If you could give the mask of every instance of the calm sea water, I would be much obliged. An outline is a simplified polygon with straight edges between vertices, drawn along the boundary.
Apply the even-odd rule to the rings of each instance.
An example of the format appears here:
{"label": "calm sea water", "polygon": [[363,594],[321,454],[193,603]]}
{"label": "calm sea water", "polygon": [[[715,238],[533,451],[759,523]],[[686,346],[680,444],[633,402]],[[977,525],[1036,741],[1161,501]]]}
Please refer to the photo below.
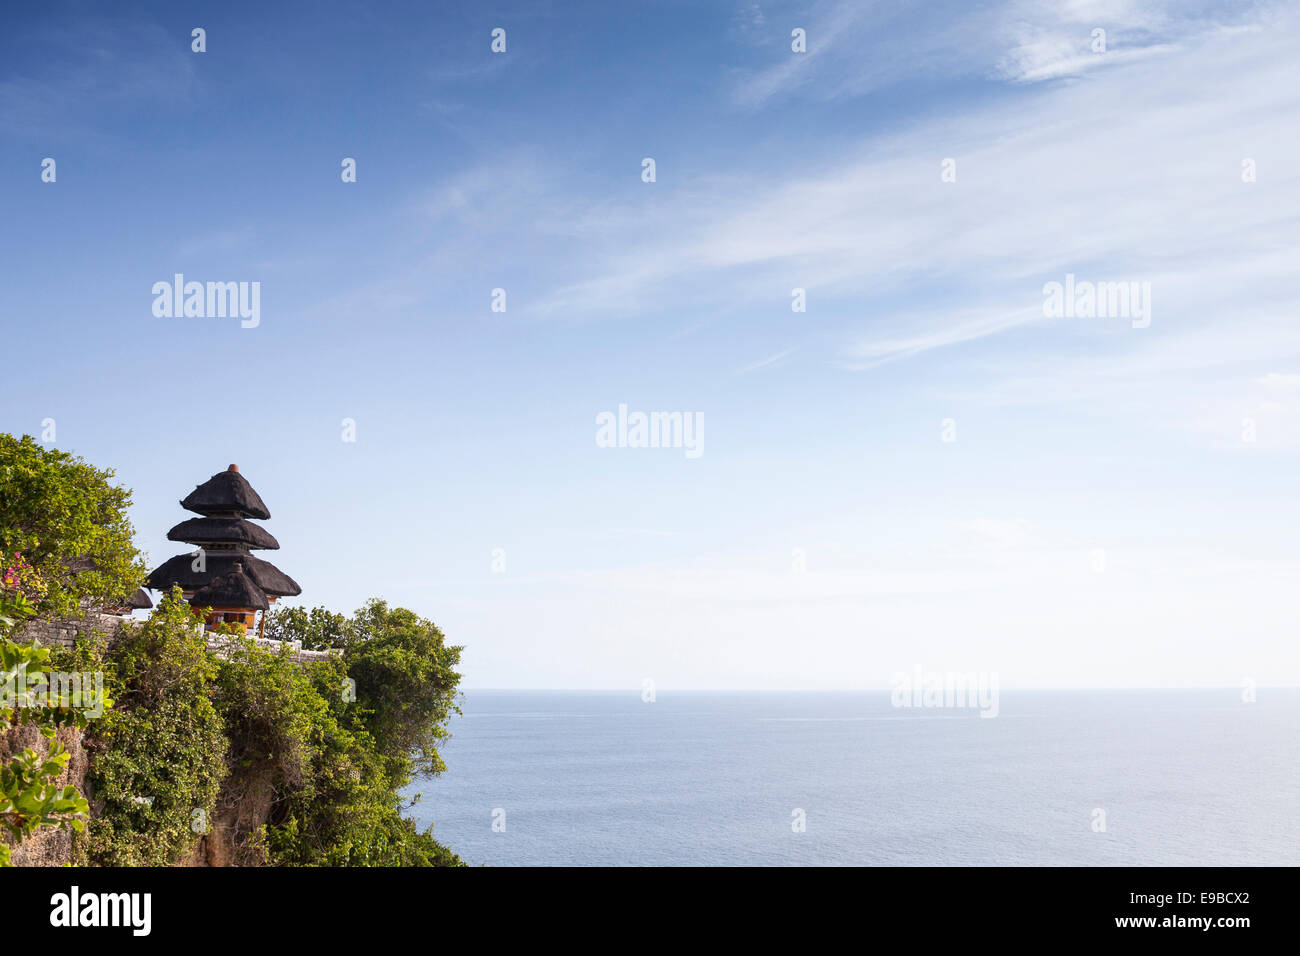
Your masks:
{"label": "calm sea water", "polygon": [[[1002,692],[999,717],[982,720],[975,711],[893,709],[887,693],[659,693],[655,703],[643,703],[638,693],[470,691],[443,752],[449,771],[410,788],[424,797],[411,813],[471,864],[508,865],[978,865],[983,864],[1300,865],[1300,691],[1261,689],[1256,704],[1241,703],[1239,691]],[[1105,832],[1093,831],[1094,809],[1105,810]],[[796,809],[804,812],[806,831],[793,831]],[[505,832],[493,832],[496,811],[504,811]]]}

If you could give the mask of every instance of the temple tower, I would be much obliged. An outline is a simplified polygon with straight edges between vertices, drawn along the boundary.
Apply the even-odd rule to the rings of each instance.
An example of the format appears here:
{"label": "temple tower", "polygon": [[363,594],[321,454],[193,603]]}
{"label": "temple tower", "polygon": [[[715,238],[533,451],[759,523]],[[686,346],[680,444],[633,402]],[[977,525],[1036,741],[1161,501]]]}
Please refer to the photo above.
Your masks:
{"label": "temple tower", "polygon": [[173,557],[149,574],[146,585],[160,591],[179,584],[186,598],[195,608],[212,608],[205,622],[210,630],[225,622],[252,628],[260,611],[264,630],[265,613],[278,597],[300,595],[301,587],[272,564],[253,555],[252,550],[274,550],[280,547],[275,538],[252,520],[268,520],[271,515],[260,497],[239,471],[237,465],[231,464],[226,471],[218,473],[191,492],[180,505],[201,516],[183,521],[168,531],[167,539],[195,545],[196,551]]}

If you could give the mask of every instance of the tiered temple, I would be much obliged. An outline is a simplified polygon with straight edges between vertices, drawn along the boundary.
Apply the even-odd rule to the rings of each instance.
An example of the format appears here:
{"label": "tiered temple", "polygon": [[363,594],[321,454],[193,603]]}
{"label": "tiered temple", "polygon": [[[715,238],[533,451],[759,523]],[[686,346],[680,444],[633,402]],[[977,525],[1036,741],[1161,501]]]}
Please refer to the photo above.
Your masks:
{"label": "tiered temple", "polygon": [[187,519],[169,530],[167,539],[196,545],[199,551],[173,557],[150,574],[146,586],[161,591],[178,584],[193,607],[211,609],[206,622],[210,630],[222,623],[234,623],[252,629],[259,611],[265,613],[278,597],[301,594],[299,585],[270,563],[254,556],[250,551],[279,549],[279,543],[266,530],[247,519],[266,520],[271,516],[259,495],[233,464],[198,487],[179,504],[202,517]]}

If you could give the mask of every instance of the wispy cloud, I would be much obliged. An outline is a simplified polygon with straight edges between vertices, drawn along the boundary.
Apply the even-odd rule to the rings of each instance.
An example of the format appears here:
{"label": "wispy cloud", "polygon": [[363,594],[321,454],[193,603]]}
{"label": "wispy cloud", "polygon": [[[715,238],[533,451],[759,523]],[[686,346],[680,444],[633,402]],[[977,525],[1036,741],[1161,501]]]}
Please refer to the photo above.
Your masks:
{"label": "wispy cloud", "polygon": [[912,357],[928,351],[971,341],[1043,318],[1041,306],[1009,313],[993,312],[967,318],[959,315],[931,316],[927,320],[914,315],[899,316],[891,325],[912,330],[904,335],[872,335],[858,339],[847,346],[842,364],[846,367],[859,370],[868,369],[887,362]]}
{"label": "wispy cloud", "polygon": [[[851,0],[824,0],[801,11],[783,10],[781,18],[768,18],[767,30],[783,38],[781,44],[767,50],[770,64],[737,72],[731,94],[736,105],[754,110],[791,96],[829,101],[862,96],[912,77],[935,76],[1001,79],[1021,83],[1060,78],[1113,67],[1172,49],[1187,40],[1241,22],[1255,12],[1249,4],[1213,19],[1172,0],[1025,0],[995,5],[950,4],[862,3]],[[792,26],[807,30],[807,53],[792,53],[788,43]],[[1098,51],[1094,30],[1104,31],[1104,53]]]}
{"label": "wispy cloud", "polygon": [[739,369],[734,374],[738,376],[743,375],[775,366],[798,350],[794,348],[788,348],[774,354],[746,365]]}
{"label": "wispy cloud", "polygon": [[[585,235],[595,256],[580,259],[583,275],[560,269],[554,289],[537,304],[542,313],[572,315],[755,304],[788,295],[791,284],[808,287],[813,307],[859,329],[846,337],[842,363],[858,369],[974,341],[1042,318],[1042,284],[1074,271],[1098,280],[1153,280],[1157,334],[1188,333],[1247,341],[1266,349],[1274,333],[1258,319],[1300,306],[1293,281],[1300,174],[1287,159],[1300,148],[1300,132],[1275,120],[1300,108],[1300,72],[1290,52],[1294,17],[1267,30],[1207,34],[1160,55],[1122,61],[1083,84],[1044,86],[976,110],[866,141],[854,156],[802,174],[739,176],[658,200],[649,219],[621,215],[617,205],[603,204],[604,221]],[[954,307],[919,312],[898,301],[931,300],[937,285]],[[1243,183],[1240,166],[1246,157],[1260,164],[1259,182]],[[940,182],[940,161],[955,158],[957,182]],[[1208,348],[1210,358],[1239,350]]]}

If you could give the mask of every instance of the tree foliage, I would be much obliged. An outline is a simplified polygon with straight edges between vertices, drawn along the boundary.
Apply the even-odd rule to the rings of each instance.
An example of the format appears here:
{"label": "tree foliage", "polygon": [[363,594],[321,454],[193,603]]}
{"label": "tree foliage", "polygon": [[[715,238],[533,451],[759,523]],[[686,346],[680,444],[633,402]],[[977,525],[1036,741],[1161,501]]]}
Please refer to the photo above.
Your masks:
{"label": "tree foliage", "polygon": [[438,773],[444,768],[436,746],[446,735],[446,721],[455,710],[460,648],[446,645],[442,632],[432,622],[376,598],[348,619],[322,608],[277,610],[268,625],[282,640],[327,641],[343,655],[307,665],[302,672],[328,710],[317,718],[310,787],[299,789],[284,802],[283,814],[268,835],[274,859],[281,863],[325,865],[462,865],[460,859],[401,815],[399,791],[417,773]]}
{"label": "tree foliage", "polygon": [[0,432],[0,555],[22,554],[43,585],[37,609],[42,612],[68,612],[80,602],[108,604],[119,602],[138,587],[147,571],[132,541],[132,527],[126,512],[132,498],[129,490],[112,485],[113,472],[95,467],[67,453],[41,446],[30,435],[19,438]]}
{"label": "tree foliage", "polygon": [[454,669],[458,664],[462,647],[446,645],[443,634],[434,623],[405,608],[390,608],[387,603],[376,598],[357,611],[348,623],[342,647],[349,674],[356,682],[357,699],[365,716],[366,726],[387,752],[410,756],[414,773],[437,774],[446,768],[436,747],[447,734],[446,723],[453,712],[457,712],[456,694],[460,676]]}
{"label": "tree foliage", "polygon": [[267,638],[284,641],[300,640],[304,649],[312,650],[341,647],[345,639],[345,631],[348,621],[346,616],[321,607],[314,608],[309,611],[300,607],[278,608],[274,613],[268,615],[265,632]]}
{"label": "tree foliage", "polygon": [[[210,653],[180,592],[173,590],[137,632],[125,634],[104,651],[102,662],[118,702],[111,718],[94,729],[91,779],[104,807],[88,827],[88,862],[110,865],[165,865],[178,861],[196,845],[195,818],[227,828],[237,863],[248,865],[409,866],[463,865],[456,855],[402,817],[399,790],[410,778],[416,761],[407,744],[438,739],[451,701],[411,706],[399,720],[397,704],[371,689],[379,669],[372,659],[382,646],[404,647],[405,686],[430,693],[430,682],[450,681],[452,691],[459,676],[446,673],[459,649],[447,649],[426,630],[407,631],[416,617],[408,611],[365,616],[369,626],[352,634],[358,662],[369,661],[363,679],[350,678],[355,665],[345,655],[301,664],[246,637],[234,636],[223,660]],[[254,831],[241,830],[221,813],[249,802],[266,802],[266,825]],[[381,622],[390,616],[401,625],[390,628]],[[376,703],[394,713],[381,718]]]}
{"label": "tree foliage", "polygon": [[113,710],[89,729],[85,746],[93,753],[89,778],[101,807],[89,829],[88,856],[91,863],[106,865],[167,865],[177,862],[196,842],[214,816],[218,792],[227,771],[225,725],[212,700],[219,664],[207,649],[205,635],[177,587],[172,589],[139,627],[126,628],[110,647],[80,647],[78,651],[100,661],[117,704]]}

